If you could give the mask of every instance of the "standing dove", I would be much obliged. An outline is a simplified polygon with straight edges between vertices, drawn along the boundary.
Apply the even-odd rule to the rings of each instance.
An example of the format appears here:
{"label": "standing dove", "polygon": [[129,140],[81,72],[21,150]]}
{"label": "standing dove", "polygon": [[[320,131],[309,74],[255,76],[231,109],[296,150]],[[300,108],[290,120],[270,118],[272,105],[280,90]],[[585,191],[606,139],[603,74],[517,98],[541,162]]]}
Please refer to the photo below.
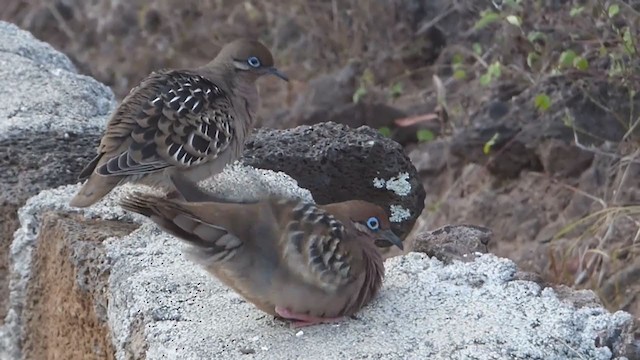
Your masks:
{"label": "standing dove", "polygon": [[326,322],[333,322],[357,312],[373,298],[380,289],[384,272],[383,260],[376,246],[391,244],[402,248],[402,242],[390,229],[390,223],[383,209],[365,201],[355,200],[325,205],[317,205],[299,200],[272,198],[249,203],[188,202],[176,199],[170,199],[135,192],[121,200],[121,206],[125,209],[148,217],[166,231],[191,245],[188,251],[191,259],[199,263],[224,283],[266,313],[289,320],[293,328]]}
{"label": "standing dove", "polygon": [[259,77],[269,74],[277,76],[286,81],[287,77],[275,68],[272,54],[264,45],[255,40],[239,39],[224,46],[216,57],[209,63],[199,68],[178,70],[163,70],[150,74],[132,89],[112,115],[97,150],[98,154],[82,171],[79,179],[88,179],[70,202],[71,207],[88,207],[101,199],[117,186],[125,182],[141,183],[166,190],[172,190],[171,176],[196,183],[222,171],[226,165],[236,160],[243,151],[245,139],[253,128],[260,101],[255,83]]}

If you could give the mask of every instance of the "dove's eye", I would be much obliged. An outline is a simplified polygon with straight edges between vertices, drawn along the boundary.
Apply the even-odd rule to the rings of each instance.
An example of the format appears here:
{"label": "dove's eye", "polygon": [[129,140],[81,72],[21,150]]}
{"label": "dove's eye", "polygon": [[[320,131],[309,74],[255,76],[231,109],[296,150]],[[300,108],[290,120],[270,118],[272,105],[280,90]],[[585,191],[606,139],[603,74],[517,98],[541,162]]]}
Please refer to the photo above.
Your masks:
{"label": "dove's eye", "polygon": [[261,64],[259,59],[257,57],[253,56],[249,58],[248,57],[247,63],[252,67],[256,68],[260,67]]}
{"label": "dove's eye", "polygon": [[380,226],[379,219],[376,217],[371,217],[367,220],[366,224],[369,229],[373,231],[378,231]]}

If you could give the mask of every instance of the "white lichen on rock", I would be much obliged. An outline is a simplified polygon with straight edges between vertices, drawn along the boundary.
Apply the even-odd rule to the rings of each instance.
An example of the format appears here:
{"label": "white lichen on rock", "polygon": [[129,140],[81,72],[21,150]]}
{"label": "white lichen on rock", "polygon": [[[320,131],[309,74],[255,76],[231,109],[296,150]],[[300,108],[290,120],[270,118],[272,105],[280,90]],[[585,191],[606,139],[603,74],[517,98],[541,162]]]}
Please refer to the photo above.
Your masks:
{"label": "white lichen on rock", "polygon": [[400,196],[405,196],[409,194],[411,190],[411,185],[409,181],[409,174],[406,172],[400,173],[397,177],[393,177],[388,180],[378,178],[374,178],[373,183],[374,187],[379,188],[385,188],[395,193]]}
{"label": "white lichen on rock", "polygon": [[390,208],[391,216],[389,220],[392,222],[399,222],[403,221],[407,219],[411,216],[411,214],[410,210],[406,209],[399,205],[391,205]]}
{"label": "white lichen on rock", "polygon": [[383,188],[385,185],[386,181],[384,179],[374,178],[373,183],[374,187],[379,188]]}

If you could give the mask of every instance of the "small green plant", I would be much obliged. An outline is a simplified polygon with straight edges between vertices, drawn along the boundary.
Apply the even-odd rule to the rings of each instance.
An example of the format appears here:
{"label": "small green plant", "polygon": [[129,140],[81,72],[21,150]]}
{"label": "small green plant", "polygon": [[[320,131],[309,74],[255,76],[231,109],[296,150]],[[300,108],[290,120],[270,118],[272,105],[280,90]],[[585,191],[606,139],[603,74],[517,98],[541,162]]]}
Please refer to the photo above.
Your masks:
{"label": "small green plant", "polygon": [[367,88],[363,86],[359,86],[356,90],[353,95],[353,99],[352,99],[354,103],[358,103],[362,97],[364,97],[367,93],[368,92]]}
{"label": "small green plant", "polygon": [[374,75],[372,71],[367,68],[363,73],[359,80],[359,86],[355,91],[352,99],[354,103],[357,103],[368,93],[368,89],[374,85],[375,81]]}
{"label": "small green plant", "polygon": [[588,69],[589,65],[587,60],[584,57],[577,55],[575,51],[571,50],[564,50],[560,55],[559,60],[559,68],[573,68],[584,71]]}
{"label": "small green plant", "polygon": [[570,17],[575,17],[582,14],[584,11],[584,6],[575,6],[577,7],[573,7],[570,11]]}
{"label": "small green plant", "polygon": [[485,155],[489,155],[493,146],[495,146],[496,143],[499,138],[499,133],[495,133],[492,137],[492,138],[487,141],[484,145],[483,148],[483,152]]}
{"label": "small green plant", "polygon": [[434,133],[430,130],[426,129],[421,129],[417,131],[416,136],[419,142],[428,142],[432,141],[435,137]]}
{"label": "small green plant", "polygon": [[391,137],[391,130],[390,128],[385,126],[386,127],[381,127],[377,130],[384,136],[387,137]]}
{"label": "small green plant", "polygon": [[472,46],[473,51],[476,55],[481,56],[483,52],[483,48],[481,44],[476,42]]}
{"label": "small green plant", "polygon": [[522,21],[520,17],[515,15],[509,15],[505,17],[505,20],[512,25],[519,27],[521,27],[522,23]]}
{"label": "small green plant", "polygon": [[399,97],[403,94],[404,90],[404,84],[401,82],[396,82],[389,90],[389,95],[394,99]]}
{"label": "small green plant", "polygon": [[487,69],[486,73],[481,76],[480,79],[480,83],[485,86],[490,84],[495,80],[499,78],[500,78],[502,72],[501,67],[501,63],[498,61],[496,61],[490,65]]}
{"label": "small green plant", "polygon": [[475,23],[474,28],[474,29],[479,30],[484,28],[491,24],[496,23],[502,19],[502,17],[497,13],[490,10],[486,10],[482,12],[479,20]]}
{"label": "small green plant", "polygon": [[534,100],[535,106],[538,111],[543,112],[549,109],[551,105],[551,99],[547,94],[543,93],[536,95],[536,96]]}
{"label": "small green plant", "polygon": [[453,77],[458,80],[464,80],[467,76],[467,74],[464,68],[464,59],[462,55],[460,54],[455,54],[452,59]]}

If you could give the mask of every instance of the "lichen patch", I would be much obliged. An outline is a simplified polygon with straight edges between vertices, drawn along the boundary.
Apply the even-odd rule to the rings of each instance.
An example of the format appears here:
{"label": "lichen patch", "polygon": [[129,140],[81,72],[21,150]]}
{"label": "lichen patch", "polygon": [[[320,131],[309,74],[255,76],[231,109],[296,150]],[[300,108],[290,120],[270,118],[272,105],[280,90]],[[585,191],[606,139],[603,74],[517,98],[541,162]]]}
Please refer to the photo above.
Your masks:
{"label": "lichen patch", "polygon": [[411,191],[411,185],[409,181],[409,175],[407,172],[403,172],[392,178],[388,180],[378,178],[374,178],[373,183],[374,187],[379,188],[385,188],[391,191],[400,196],[407,196]]}
{"label": "lichen patch", "polygon": [[392,222],[401,222],[411,217],[411,211],[399,205],[391,205],[390,208],[391,216],[389,220]]}

